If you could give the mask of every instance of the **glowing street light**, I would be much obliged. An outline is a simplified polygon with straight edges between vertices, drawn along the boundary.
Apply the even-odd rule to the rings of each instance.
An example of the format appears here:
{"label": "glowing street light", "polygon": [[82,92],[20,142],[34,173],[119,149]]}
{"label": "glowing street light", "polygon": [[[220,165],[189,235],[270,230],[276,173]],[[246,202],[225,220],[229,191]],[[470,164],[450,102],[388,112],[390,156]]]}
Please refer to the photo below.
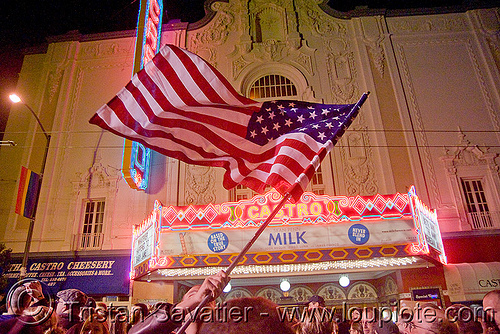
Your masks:
{"label": "glowing street light", "polygon": [[47,159],[48,151],[50,144],[50,140],[51,136],[46,132],[39,118],[31,107],[23,101],[18,95],[14,94],[9,95],[10,100],[14,103],[20,103],[27,107],[30,111],[37,121],[42,131],[46,138],[46,145],[44,154],[42,162],[41,172],[39,181],[40,183],[36,197],[34,209],[32,218],[30,218],[30,221],[27,238],[23,255],[22,266],[21,265],[20,275],[19,279],[23,279],[26,275],[26,271],[30,248],[34,226],[34,223],[36,215],[40,191]]}
{"label": "glowing street light", "polygon": [[[20,103],[27,107],[36,119],[39,125],[42,130],[43,134],[44,134],[48,141],[50,141],[50,136],[45,130],[39,118],[34,111],[29,105],[22,101],[22,99],[16,94],[14,93],[9,95],[10,100],[14,103]],[[42,167],[42,171],[43,173],[43,169]],[[47,147],[48,149],[48,144]]]}

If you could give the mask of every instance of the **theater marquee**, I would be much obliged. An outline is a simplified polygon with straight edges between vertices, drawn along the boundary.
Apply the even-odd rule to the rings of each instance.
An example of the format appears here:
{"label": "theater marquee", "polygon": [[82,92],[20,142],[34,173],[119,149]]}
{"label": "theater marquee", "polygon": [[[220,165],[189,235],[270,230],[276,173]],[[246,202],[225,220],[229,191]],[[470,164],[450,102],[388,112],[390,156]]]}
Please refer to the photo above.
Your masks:
{"label": "theater marquee", "polygon": [[[369,197],[355,196],[351,197],[320,195],[305,192],[298,203],[286,203],[242,260],[241,265],[270,265],[312,263],[351,260],[366,260],[380,258],[402,258],[427,254],[440,258],[438,253],[441,237],[433,221],[414,192],[408,194],[378,195]],[[221,267],[228,266],[255,233],[282,198],[277,192],[270,192],[247,200],[200,206],[164,206],[157,200],[152,215],[134,229],[133,257],[134,276],[139,277],[150,271],[158,269],[171,269]],[[426,237],[424,232],[433,234]],[[414,213],[419,215],[416,221]],[[431,254],[429,244],[433,250]]]}

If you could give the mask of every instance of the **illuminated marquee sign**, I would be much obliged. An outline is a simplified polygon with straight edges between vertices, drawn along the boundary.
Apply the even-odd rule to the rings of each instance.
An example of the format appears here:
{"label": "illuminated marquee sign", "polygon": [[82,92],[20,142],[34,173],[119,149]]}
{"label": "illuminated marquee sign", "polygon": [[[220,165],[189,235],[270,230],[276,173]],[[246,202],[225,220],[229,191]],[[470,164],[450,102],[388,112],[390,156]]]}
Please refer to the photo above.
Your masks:
{"label": "illuminated marquee sign", "polygon": [[[363,260],[379,258],[404,258],[416,255],[430,255],[419,249],[420,242],[411,211],[409,194],[402,194],[346,197],[340,196],[317,195],[305,192],[298,203],[286,203],[240,263],[246,265],[326,262],[330,261]],[[145,237],[150,225],[143,223],[139,229],[135,231],[133,247],[139,247],[135,240],[139,239],[138,230],[143,239],[149,240],[154,253],[148,260],[135,267],[135,277],[139,277],[152,270],[165,269],[200,268],[214,266],[227,266],[254,234],[256,230],[265,220],[282,198],[275,191],[246,200],[217,204],[182,206],[162,206],[157,202],[157,233],[151,237]]]}
{"label": "illuminated marquee sign", "polygon": [[[163,4],[162,0],[143,0],[141,2],[139,14],[136,45],[134,69],[134,73],[138,72],[145,64],[152,59],[159,49],[160,45],[160,38],[163,8]],[[151,155],[151,150],[136,142],[125,139],[124,146],[122,168],[123,176],[131,188],[139,190],[146,190],[149,184],[149,178]]]}
{"label": "illuminated marquee sign", "polygon": [[[397,194],[385,196],[379,195],[368,197],[354,196],[356,197],[318,195],[305,192],[298,203],[286,203],[269,225],[269,227],[282,227],[336,223],[345,221],[350,222],[377,220],[390,220],[406,218],[411,219],[411,212],[407,194]],[[185,232],[193,230],[245,229],[259,227],[266,219],[282,198],[277,192],[270,192],[264,195],[247,200],[202,206],[174,207],[163,207],[162,214],[161,228],[162,234],[169,231],[176,232]]]}
{"label": "illuminated marquee sign", "polygon": [[408,193],[410,201],[412,213],[418,238],[418,244],[413,245],[413,250],[416,254],[419,253],[427,254],[431,253],[431,249],[436,253],[441,263],[446,264],[447,262],[437,217],[436,210],[429,209],[420,199],[416,194],[415,188],[413,185]]}
{"label": "illuminated marquee sign", "polygon": [[152,258],[157,251],[156,249],[157,245],[159,224],[161,217],[161,203],[155,200],[154,209],[147,218],[143,220],[141,224],[134,225],[133,229],[131,266],[133,270],[131,277],[136,277],[145,274],[149,269],[149,265],[148,261]]}
{"label": "illuminated marquee sign", "polygon": [[[413,187],[408,194],[345,197],[304,193],[298,203],[286,203],[253,245],[240,264],[245,265],[269,265],[298,264],[352,260],[364,260],[380,258],[406,258],[418,255],[426,256],[436,260],[445,261],[444,253],[436,215],[419,200]],[[149,271],[159,269],[201,268],[215,266],[228,266],[254,234],[257,229],[271,213],[282,197],[275,191],[246,200],[217,204],[182,206],[163,206],[156,201],[154,219],[155,231],[154,236],[150,229],[153,223],[146,221],[134,230],[133,255],[138,258],[134,267],[136,278]]]}

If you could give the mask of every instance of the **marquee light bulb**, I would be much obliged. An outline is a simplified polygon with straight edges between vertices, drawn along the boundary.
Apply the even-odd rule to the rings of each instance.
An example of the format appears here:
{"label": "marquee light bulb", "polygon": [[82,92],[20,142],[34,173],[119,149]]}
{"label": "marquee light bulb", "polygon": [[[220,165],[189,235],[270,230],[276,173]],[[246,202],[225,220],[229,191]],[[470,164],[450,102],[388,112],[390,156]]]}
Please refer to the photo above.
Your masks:
{"label": "marquee light bulb", "polygon": [[339,283],[342,287],[346,287],[350,284],[350,280],[347,275],[341,275],[339,279]]}
{"label": "marquee light bulb", "polygon": [[280,288],[283,292],[287,292],[290,288],[291,286],[290,282],[286,279],[283,279],[280,284]]}

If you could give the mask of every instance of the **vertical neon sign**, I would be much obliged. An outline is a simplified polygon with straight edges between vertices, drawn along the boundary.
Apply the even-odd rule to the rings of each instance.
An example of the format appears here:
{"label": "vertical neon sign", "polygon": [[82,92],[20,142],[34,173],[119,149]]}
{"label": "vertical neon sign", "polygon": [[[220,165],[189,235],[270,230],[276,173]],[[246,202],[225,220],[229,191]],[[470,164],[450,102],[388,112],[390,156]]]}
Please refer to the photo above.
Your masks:
{"label": "vertical neon sign", "polygon": [[[141,0],[140,8],[138,18],[137,34],[134,65],[134,74],[142,69],[145,63],[151,60],[158,51],[160,46],[160,39],[163,9],[163,0]],[[144,191],[149,186],[149,178],[151,155],[151,150],[136,142],[125,139],[123,152],[122,169],[123,176],[131,188]]]}

